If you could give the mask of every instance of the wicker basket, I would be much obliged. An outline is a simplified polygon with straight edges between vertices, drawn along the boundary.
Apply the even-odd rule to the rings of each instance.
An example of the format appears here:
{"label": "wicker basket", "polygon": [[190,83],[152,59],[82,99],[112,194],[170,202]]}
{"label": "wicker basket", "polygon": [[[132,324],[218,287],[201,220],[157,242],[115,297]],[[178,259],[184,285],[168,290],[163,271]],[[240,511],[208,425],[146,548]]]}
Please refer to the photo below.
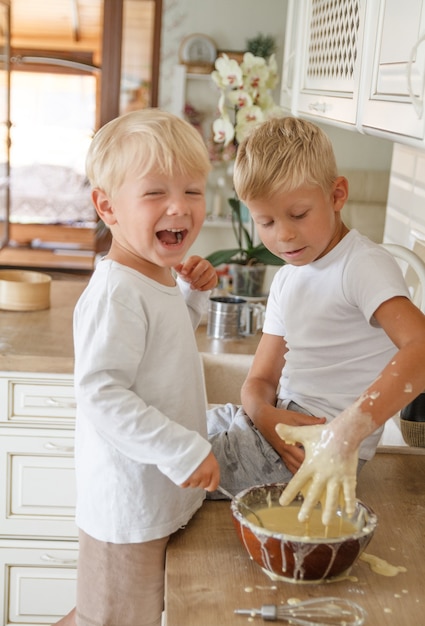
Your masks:
{"label": "wicker basket", "polygon": [[404,440],[409,446],[416,447],[425,448],[425,421],[421,422],[417,421],[412,421],[404,419],[400,419],[401,432]]}

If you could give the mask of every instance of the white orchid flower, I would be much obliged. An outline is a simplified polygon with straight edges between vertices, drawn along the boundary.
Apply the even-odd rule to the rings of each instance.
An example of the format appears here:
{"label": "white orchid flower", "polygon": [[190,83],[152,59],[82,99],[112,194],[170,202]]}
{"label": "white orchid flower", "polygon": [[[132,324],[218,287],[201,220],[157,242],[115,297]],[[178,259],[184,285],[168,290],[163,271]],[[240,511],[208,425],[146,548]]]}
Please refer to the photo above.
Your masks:
{"label": "white orchid flower", "polygon": [[225,147],[233,142],[237,145],[247,136],[254,126],[271,117],[283,115],[283,110],[275,103],[271,92],[278,83],[277,65],[275,55],[271,55],[267,62],[263,57],[255,57],[252,53],[246,52],[241,63],[240,63],[224,54],[215,61],[215,70],[211,75],[213,80],[220,90],[218,106],[220,117],[213,122],[214,143],[223,143]]}
{"label": "white orchid flower", "polygon": [[255,106],[245,107],[239,110],[236,115],[236,127],[235,131],[236,139],[239,143],[246,137],[253,128],[255,126],[262,122],[265,118],[264,113],[260,107],[253,105]]}
{"label": "white orchid flower", "polygon": [[251,52],[246,52],[243,57],[242,66],[243,71],[248,71],[254,67],[261,67],[266,65],[266,60],[262,57],[254,56]]}
{"label": "white orchid flower", "polygon": [[268,90],[262,90],[258,95],[256,102],[256,105],[260,107],[263,111],[268,111],[275,108],[276,106],[275,104],[272,96]]}
{"label": "white orchid flower", "polygon": [[269,74],[268,70],[266,66],[257,66],[259,67],[252,66],[245,76],[244,82],[248,87],[251,90],[256,93],[261,90],[265,90],[267,87],[267,83],[269,78]]}
{"label": "white orchid flower", "polygon": [[215,70],[211,73],[211,77],[214,83],[218,86],[220,90],[225,90],[226,86],[223,81],[221,74],[216,70]]}
{"label": "white orchid flower", "polygon": [[236,123],[238,124],[245,123],[249,123],[257,121],[264,121],[264,113],[260,107],[254,105],[249,107],[245,107],[239,110],[236,115]]}
{"label": "white orchid flower", "polygon": [[246,91],[242,89],[237,89],[239,90],[234,90],[228,93],[228,97],[227,98],[230,104],[234,107],[240,108],[248,106],[249,107],[253,105],[253,100],[250,94]]}
{"label": "white orchid flower", "polygon": [[[215,67],[222,85],[225,87],[228,86],[232,88],[237,88],[243,85],[242,74],[242,69],[236,60],[231,59],[225,54],[224,54],[216,60]],[[216,75],[216,83],[218,77]]]}
{"label": "white orchid flower", "polygon": [[233,124],[228,117],[220,117],[213,122],[213,127],[214,141],[217,143],[224,143],[224,146],[228,146],[235,136],[235,129]]}
{"label": "white orchid flower", "polygon": [[277,86],[278,80],[278,69],[276,59],[274,54],[272,54],[268,61],[269,75],[266,86],[268,89],[273,90]]}
{"label": "white orchid flower", "polygon": [[218,109],[220,113],[220,115],[224,116],[226,115],[227,107],[226,98],[226,94],[223,92],[222,92],[219,98],[218,105]]}

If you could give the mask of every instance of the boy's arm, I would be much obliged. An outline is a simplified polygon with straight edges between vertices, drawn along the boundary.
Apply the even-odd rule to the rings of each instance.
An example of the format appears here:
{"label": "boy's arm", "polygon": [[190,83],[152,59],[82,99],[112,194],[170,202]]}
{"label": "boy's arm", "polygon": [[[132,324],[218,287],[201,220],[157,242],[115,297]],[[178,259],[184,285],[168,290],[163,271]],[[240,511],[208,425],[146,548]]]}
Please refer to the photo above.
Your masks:
{"label": "boy's arm", "polygon": [[301,447],[288,445],[279,437],[276,431],[276,424],[283,423],[295,426],[301,426],[324,423],[325,420],[291,411],[276,408],[277,389],[281,373],[285,362],[286,344],[283,337],[269,334],[263,334],[256,351],[253,362],[247,377],[242,387],[241,396],[244,409],[260,432],[278,453],[290,471],[296,473],[304,459],[304,452]]}
{"label": "boy's arm", "polygon": [[332,518],[342,492],[347,512],[352,514],[355,503],[357,452],[362,441],[417,396],[425,390],[425,316],[406,297],[394,297],[378,307],[374,316],[399,350],[394,357],[355,403],[346,409],[329,424],[320,427],[300,429],[278,426],[279,435],[288,443],[302,441],[306,450],[306,459],[296,476],[290,482],[281,499],[281,504],[288,504],[302,488],[308,486],[305,500],[300,512],[300,520],[306,519],[317,502],[326,493],[326,502],[323,514],[324,524]]}
{"label": "boy's arm", "polygon": [[175,270],[185,282],[190,284],[191,289],[201,291],[206,291],[214,289],[217,285],[218,281],[218,277],[216,271],[209,261],[201,257],[195,255],[188,258],[188,259],[174,268]]}
{"label": "boy's arm", "polygon": [[181,486],[183,488],[191,487],[192,488],[202,488],[208,491],[215,491],[219,485],[220,479],[220,470],[218,462],[211,451],[203,461]]}
{"label": "boy's arm", "polygon": [[187,305],[191,319],[193,328],[196,329],[203,315],[206,311],[210,290],[216,287],[218,281],[217,272],[208,260],[196,256],[192,256],[174,268],[178,275],[178,281],[177,281]]}

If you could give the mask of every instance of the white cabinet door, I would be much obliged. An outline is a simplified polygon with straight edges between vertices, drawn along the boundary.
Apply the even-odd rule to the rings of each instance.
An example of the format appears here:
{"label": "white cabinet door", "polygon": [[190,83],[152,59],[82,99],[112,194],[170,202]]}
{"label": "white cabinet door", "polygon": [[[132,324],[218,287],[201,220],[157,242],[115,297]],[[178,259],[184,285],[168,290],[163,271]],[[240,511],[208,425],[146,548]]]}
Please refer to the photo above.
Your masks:
{"label": "white cabinet door", "polygon": [[424,96],[425,50],[425,8],[422,0],[382,0],[375,3],[375,11],[370,15],[371,27],[376,35],[368,41],[374,46],[370,53],[370,63],[365,64],[367,92],[364,100],[362,116],[362,125],[365,132],[380,134],[383,131],[395,134],[391,138],[396,141],[404,140],[401,136],[422,139],[424,135],[424,124],[425,116],[423,100]]}
{"label": "white cabinet door", "polygon": [[54,431],[9,429],[3,428],[0,437],[0,474],[2,478],[0,485],[0,535],[4,537],[29,537],[74,538],[78,535],[74,519],[76,495],[73,451],[74,443],[73,433],[63,431]]}
{"label": "white cabinet door", "polygon": [[336,2],[323,2],[323,0],[307,0],[304,12],[304,29],[300,37],[301,55],[300,80],[297,107],[298,114],[338,125],[355,125],[357,120],[357,108],[360,84],[360,77],[366,10],[366,0],[340,0]]}
{"label": "white cabinet door", "polygon": [[75,542],[11,542],[1,541],[0,546],[0,589],[5,591],[0,594],[0,615],[5,619],[1,623],[5,626],[20,624],[48,626],[55,623],[75,606],[78,546]]}
{"label": "white cabinet door", "polygon": [[297,100],[300,78],[300,60],[302,28],[304,27],[304,17],[306,14],[306,0],[289,0],[287,12],[284,49],[282,74],[280,103],[283,108],[289,111],[295,116],[297,113]]}

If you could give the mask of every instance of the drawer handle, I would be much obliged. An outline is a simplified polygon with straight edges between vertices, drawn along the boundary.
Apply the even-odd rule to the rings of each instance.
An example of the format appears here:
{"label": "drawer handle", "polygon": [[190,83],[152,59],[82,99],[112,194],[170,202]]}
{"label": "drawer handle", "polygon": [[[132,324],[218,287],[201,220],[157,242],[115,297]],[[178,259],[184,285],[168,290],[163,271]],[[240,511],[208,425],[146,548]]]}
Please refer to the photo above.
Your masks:
{"label": "drawer handle", "polygon": [[74,447],[72,446],[64,446],[56,444],[52,442],[48,442],[43,446],[48,450],[52,450],[60,452],[71,453],[75,452],[74,451]]}
{"label": "drawer handle", "polygon": [[60,400],[60,401],[55,398],[51,397],[45,399],[45,404],[49,406],[68,408],[76,408],[76,403],[72,401],[66,401]]}
{"label": "drawer handle", "polygon": [[71,565],[76,566],[77,564],[77,559],[60,559],[52,556],[48,554],[44,554],[41,556],[41,560],[45,562],[58,564],[65,565]]}
{"label": "drawer handle", "polygon": [[326,113],[332,109],[331,105],[329,104],[318,102],[314,102],[316,103],[310,103],[309,105],[309,109],[312,110],[319,112]]}

